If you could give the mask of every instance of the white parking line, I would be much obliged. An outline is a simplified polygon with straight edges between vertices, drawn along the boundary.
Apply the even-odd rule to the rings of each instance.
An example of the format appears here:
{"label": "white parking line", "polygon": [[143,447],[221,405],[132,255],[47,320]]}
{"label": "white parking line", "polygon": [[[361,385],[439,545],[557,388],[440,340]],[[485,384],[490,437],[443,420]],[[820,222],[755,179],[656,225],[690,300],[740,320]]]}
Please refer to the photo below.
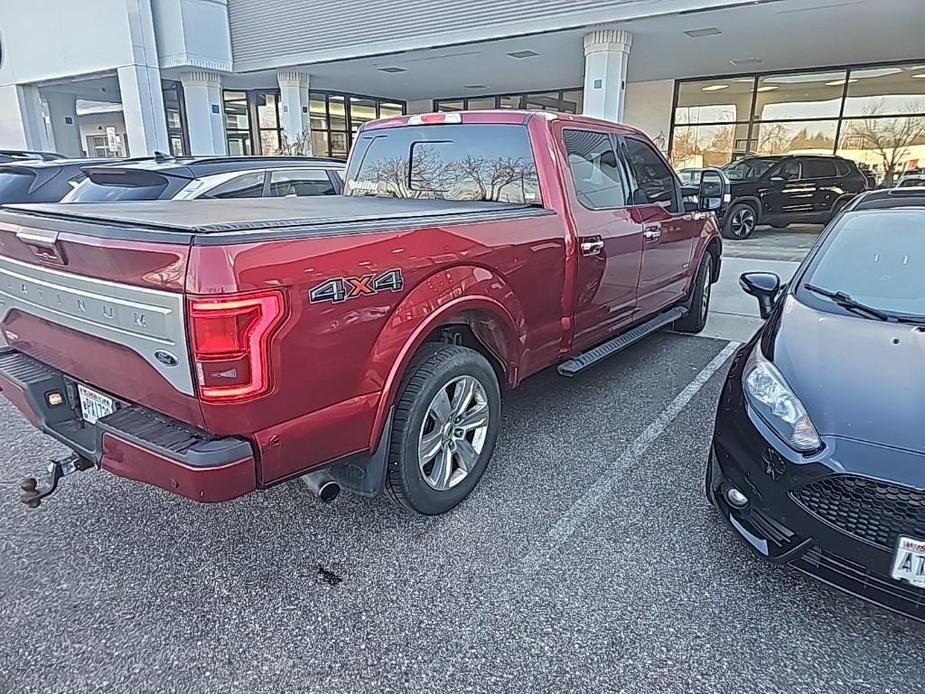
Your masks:
{"label": "white parking line", "polygon": [[660,413],[583,495],[567,510],[547,533],[521,561],[521,567],[529,571],[542,563],[570,537],[590,513],[601,505],[618,481],[621,474],[638,463],[640,458],[706,383],[725,363],[740,346],[738,342],[730,341]]}

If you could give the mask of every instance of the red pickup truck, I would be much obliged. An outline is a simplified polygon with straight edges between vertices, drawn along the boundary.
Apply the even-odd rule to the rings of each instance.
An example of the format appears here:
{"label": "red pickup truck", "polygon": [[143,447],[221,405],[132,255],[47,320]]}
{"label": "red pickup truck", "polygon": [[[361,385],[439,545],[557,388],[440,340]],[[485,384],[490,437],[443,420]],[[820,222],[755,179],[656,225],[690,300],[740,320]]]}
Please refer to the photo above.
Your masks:
{"label": "red pickup truck", "polygon": [[300,476],[326,501],[343,488],[366,496],[385,492],[405,507],[427,514],[446,512],[467,496],[486,468],[498,437],[502,391],[552,364],[569,376],[668,324],[692,333],[702,329],[722,256],[715,212],[728,192],[723,174],[708,169],[698,189],[683,189],[664,157],[640,131],[576,115],[507,111],[399,117],[366,124],[360,132],[348,166],[345,196],[315,198],[34,205],[0,210],[0,388],[34,425],[68,446],[74,454],[49,464],[48,480],[24,479],[22,500],[34,507],[71,471],[98,467],[200,501],[223,501]]}

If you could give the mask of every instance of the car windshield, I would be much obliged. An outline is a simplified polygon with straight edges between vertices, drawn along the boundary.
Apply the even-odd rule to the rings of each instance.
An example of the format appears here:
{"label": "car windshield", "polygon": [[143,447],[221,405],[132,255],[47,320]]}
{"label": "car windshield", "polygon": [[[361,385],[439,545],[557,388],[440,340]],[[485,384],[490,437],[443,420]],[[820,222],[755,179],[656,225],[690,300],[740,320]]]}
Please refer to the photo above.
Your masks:
{"label": "car windshield", "polygon": [[755,158],[751,157],[738,160],[727,165],[722,169],[730,180],[747,180],[759,178],[764,174],[775,164],[780,160],[777,158]]}
{"label": "car windshield", "polygon": [[25,172],[13,171],[0,171],[0,204],[27,201],[30,187],[34,180],[34,175]]}
{"label": "car windshield", "polygon": [[165,179],[161,184],[152,185],[118,185],[114,183],[99,183],[87,178],[63,198],[63,202],[98,202],[140,200],[157,200],[168,183]]}
{"label": "car windshield", "polygon": [[[801,298],[810,298],[806,284],[832,292],[842,292],[854,300],[894,318],[925,319],[925,209],[895,209],[861,212],[845,216],[823,247],[802,282],[802,289],[807,292]],[[817,297],[813,302],[826,301]]]}
{"label": "car windshield", "polygon": [[363,132],[354,148],[346,177],[345,195],[504,202],[526,204],[541,204],[537,172],[526,128],[519,125],[481,124],[442,124],[376,129]]}

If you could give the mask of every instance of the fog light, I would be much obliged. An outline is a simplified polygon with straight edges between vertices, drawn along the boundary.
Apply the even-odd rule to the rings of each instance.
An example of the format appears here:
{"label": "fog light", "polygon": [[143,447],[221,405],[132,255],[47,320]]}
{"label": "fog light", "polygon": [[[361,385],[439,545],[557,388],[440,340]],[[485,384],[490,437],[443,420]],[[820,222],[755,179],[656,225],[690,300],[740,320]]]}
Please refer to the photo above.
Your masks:
{"label": "fog light", "polygon": [[59,392],[55,391],[47,394],[46,397],[47,403],[52,407],[61,405],[64,401],[64,396]]}
{"label": "fog light", "polygon": [[735,508],[742,509],[748,504],[748,499],[744,494],[734,487],[730,487],[726,492],[725,496],[729,504]]}

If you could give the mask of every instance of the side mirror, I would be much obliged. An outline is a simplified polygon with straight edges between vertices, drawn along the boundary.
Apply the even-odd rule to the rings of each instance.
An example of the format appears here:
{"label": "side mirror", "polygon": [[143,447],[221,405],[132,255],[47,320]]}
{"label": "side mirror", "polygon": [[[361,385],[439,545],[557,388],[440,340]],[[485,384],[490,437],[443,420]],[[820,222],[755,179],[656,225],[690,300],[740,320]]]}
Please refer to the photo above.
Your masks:
{"label": "side mirror", "polygon": [[751,272],[742,274],[739,281],[742,290],[758,299],[760,315],[762,319],[768,319],[781,288],[781,280],[777,274],[768,272]]}
{"label": "side mirror", "polygon": [[701,211],[712,211],[721,215],[730,200],[730,183],[728,178],[722,170],[714,168],[703,169],[698,191],[699,207]]}

